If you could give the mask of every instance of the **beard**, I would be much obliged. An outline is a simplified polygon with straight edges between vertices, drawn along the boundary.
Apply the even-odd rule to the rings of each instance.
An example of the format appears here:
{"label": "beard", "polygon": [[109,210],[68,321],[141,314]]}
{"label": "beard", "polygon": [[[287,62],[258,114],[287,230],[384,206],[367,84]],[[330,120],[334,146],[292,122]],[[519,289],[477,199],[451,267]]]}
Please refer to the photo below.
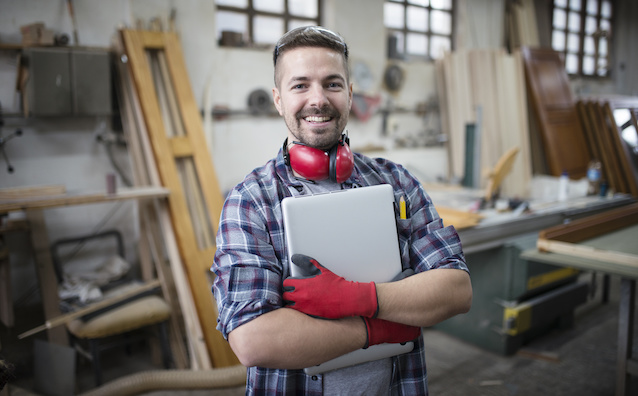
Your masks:
{"label": "beard", "polygon": [[[296,140],[305,145],[323,150],[327,150],[338,142],[347,123],[347,114],[345,117],[336,110],[332,108],[324,108],[315,110],[302,110],[293,115],[284,115],[284,120],[289,130]],[[331,125],[324,127],[314,127],[306,122],[304,118],[309,116],[322,116],[331,118]]]}

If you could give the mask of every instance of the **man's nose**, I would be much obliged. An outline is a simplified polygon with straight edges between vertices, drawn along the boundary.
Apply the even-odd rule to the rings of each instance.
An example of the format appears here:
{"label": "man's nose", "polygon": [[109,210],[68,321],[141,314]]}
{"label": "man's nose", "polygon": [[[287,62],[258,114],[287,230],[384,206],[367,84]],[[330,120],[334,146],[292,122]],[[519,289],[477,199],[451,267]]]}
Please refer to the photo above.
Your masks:
{"label": "man's nose", "polygon": [[318,86],[312,86],[309,92],[310,97],[309,98],[309,104],[314,107],[318,107],[321,108],[327,104],[328,100],[325,94],[324,87],[316,85]]}

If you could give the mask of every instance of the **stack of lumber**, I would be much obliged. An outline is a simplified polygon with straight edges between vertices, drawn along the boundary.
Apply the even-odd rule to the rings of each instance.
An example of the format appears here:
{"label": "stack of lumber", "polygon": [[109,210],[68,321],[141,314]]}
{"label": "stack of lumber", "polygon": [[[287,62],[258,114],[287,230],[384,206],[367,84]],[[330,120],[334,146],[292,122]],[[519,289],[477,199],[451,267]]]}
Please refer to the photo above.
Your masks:
{"label": "stack of lumber", "polygon": [[585,135],[590,157],[601,161],[603,178],[613,191],[625,193],[638,197],[638,154],[636,150],[638,139],[638,97],[596,97],[579,99],[576,106]]}
{"label": "stack of lumber", "polygon": [[[527,197],[532,173],[528,126],[525,80],[521,57],[519,51],[510,56],[504,49],[488,49],[486,50],[460,50],[447,54],[436,62],[439,99],[441,108],[442,127],[448,136],[449,169],[451,179],[462,179],[464,175],[466,146],[466,125],[475,124],[480,134],[480,169],[484,174],[495,166],[497,162],[505,153],[514,148],[519,148],[519,155],[512,167],[510,175],[503,180],[501,195]],[[479,184],[484,187],[487,180],[484,176]]]}
{"label": "stack of lumber", "polygon": [[118,65],[118,85],[122,118],[130,149],[136,184],[166,187],[170,192],[168,200],[143,207],[140,211],[144,222],[140,234],[147,236],[140,241],[148,248],[147,260],[161,263],[158,277],[174,297],[173,310],[181,313],[185,329],[182,333],[186,340],[192,369],[220,368],[239,364],[238,360],[216,327],[217,311],[211,290],[213,274],[209,271],[215,252],[215,234],[223,203],[223,199],[205,139],[201,117],[188,78],[179,40],[176,33],[125,29],[119,32],[118,57],[127,61]]}

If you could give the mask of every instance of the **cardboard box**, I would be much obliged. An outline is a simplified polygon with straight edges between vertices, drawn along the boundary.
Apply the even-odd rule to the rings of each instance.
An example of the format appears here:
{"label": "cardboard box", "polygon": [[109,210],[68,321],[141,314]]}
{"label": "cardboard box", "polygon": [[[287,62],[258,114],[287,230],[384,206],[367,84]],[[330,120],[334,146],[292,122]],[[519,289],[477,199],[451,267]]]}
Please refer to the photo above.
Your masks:
{"label": "cardboard box", "polygon": [[38,44],[41,36],[41,32],[44,28],[44,23],[40,22],[30,24],[21,26],[20,29],[22,36],[22,45],[31,45]]}
{"label": "cardboard box", "polygon": [[20,30],[22,35],[22,45],[26,46],[37,45],[54,45],[55,41],[55,33],[53,30],[45,28],[45,24],[41,22],[37,22],[32,24],[21,26]]}

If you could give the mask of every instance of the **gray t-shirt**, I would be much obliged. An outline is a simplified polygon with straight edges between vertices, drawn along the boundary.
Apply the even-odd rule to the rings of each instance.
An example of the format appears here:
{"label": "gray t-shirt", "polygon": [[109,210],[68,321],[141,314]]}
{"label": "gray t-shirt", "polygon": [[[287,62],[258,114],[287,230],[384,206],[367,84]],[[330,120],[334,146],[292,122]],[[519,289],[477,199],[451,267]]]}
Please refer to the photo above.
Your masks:
{"label": "gray t-shirt", "polygon": [[378,360],[324,373],[323,378],[323,394],[328,395],[389,395],[390,391],[392,364],[391,358],[386,358]]}
{"label": "gray t-shirt", "polygon": [[[323,393],[326,395],[388,395],[390,390],[392,367],[392,362],[391,358],[387,358],[378,360],[327,372],[323,374]],[[340,189],[339,184],[326,180],[314,182],[301,180],[307,189],[306,194],[312,194],[323,193],[333,191]]]}

